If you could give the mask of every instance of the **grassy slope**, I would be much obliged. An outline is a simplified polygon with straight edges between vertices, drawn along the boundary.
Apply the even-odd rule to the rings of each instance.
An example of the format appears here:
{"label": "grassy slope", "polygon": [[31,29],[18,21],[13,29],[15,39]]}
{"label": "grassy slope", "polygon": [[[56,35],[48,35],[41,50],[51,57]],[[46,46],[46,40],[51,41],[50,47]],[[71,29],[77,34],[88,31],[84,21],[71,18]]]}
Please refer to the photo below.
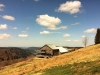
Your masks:
{"label": "grassy slope", "polygon": [[[26,61],[15,64],[5,67],[6,68],[0,71],[0,75],[23,75],[21,74],[28,75],[41,75],[39,74],[44,73],[44,75],[45,75],[44,71],[45,72],[47,73],[45,74],[47,75],[48,72],[48,75],[50,75],[49,73],[53,72],[51,71],[56,71],[56,69],[61,70],[61,73],[64,73],[66,70],[70,73],[72,73],[76,71],[75,68],[76,70],[78,66],[77,65],[87,64],[88,64],[88,63],[93,65],[92,63],[96,64],[99,63],[100,57],[100,44],[92,46],[84,48],[83,48],[79,50],[72,52],[57,56],[54,57],[49,59],[36,59],[32,58]],[[58,67],[53,68],[45,71],[44,69],[49,68],[53,67],[51,66],[58,66]],[[35,73],[33,72],[38,71],[39,71],[40,72]],[[41,72],[38,70],[42,70],[44,72]],[[64,66],[60,66],[58,65],[62,65]],[[84,70],[84,72],[88,72],[86,71]],[[74,65],[76,64],[76,66],[75,66],[74,66]],[[75,67],[71,68],[73,67],[71,66],[73,66]],[[82,68],[81,66],[80,68]],[[51,75],[53,75],[52,73]],[[65,73],[64,75],[66,75]]]}
{"label": "grassy slope", "polygon": [[[52,67],[51,69],[47,69],[42,72],[42,75],[100,75],[100,61],[93,61],[89,62],[83,62],[71,64],[67,64],[62,66]],[[31,73],[31,75],[32,75],[32,74]]]}

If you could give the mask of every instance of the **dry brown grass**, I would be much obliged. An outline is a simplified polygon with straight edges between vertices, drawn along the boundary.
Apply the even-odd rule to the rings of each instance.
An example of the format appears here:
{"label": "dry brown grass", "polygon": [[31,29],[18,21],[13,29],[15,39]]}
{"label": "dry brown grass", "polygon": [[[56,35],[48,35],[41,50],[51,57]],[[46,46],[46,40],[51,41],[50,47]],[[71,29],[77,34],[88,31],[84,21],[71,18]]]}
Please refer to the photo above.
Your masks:
{"label": "dry brown grass", "polygon": [[[40,59],[32,58],[26,61],[25,61],[18,63],[5,67],[6,68],[0,71],[0,75],[22,75],[20,74],[29,75],[34,75],[34,72],[37,71],[52,67],[53,66],[55,66],[67,64],[72,64],[76,62],[76,63],[83,62],[91,61],[100,60],[100,44],[92,46],[91,46],[84,48],[81,49],[76,51],[64,54],[57,56],[54,57],[49,59],[44,59],[46,58]],[[41,73],[37,73],[37,75],[41,75]]]}

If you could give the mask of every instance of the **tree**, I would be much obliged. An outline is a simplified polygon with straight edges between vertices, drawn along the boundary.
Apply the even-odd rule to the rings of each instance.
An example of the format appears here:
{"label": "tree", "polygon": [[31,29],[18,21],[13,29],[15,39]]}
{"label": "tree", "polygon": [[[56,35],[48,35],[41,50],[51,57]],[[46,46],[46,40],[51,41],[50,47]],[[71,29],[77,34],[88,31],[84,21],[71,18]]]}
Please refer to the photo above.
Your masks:
{"label": "tree", "polygon": [[85,38],[84,36],[82,41],[84,46],[86,47],[88,43],[88,39],[85,35]]}
{"label": "tree", "polygon": [[100,28],[98,28],[97,31],[95,38],[95,44],[100,44]]}

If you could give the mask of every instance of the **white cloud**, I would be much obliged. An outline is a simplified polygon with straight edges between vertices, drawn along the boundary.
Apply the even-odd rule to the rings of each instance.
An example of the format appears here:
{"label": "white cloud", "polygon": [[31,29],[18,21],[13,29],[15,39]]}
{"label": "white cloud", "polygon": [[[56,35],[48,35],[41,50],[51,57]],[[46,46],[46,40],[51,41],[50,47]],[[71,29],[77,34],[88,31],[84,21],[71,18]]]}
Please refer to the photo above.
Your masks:
{"label": "white cloud", "polygon": [[0,29],[7,29],[7,24],[0,24]]}
{"label": "white cloud", "polygon": [[70,25],[77,25],[81,23],[77,22],[73,24]]}
{"label": "white cloud", "polygon": [[18,28],[17,27],[13,27],[12,29],[17,30]]}
{"label": "white cloud", "polygon": [[1,4],[0,5],[0,11],[3,11],[3,7],[5,7],[5,5]]}
{"label": "white cloud", "polygon": [[55,27],[62,22],[61,21],[57,16],[57,18],[50,16],[46,14],[44,15],[39,15],[37,19],[36,18],[36,22],[42,26],[44,26],[48,28],[49,29],[54,30],[58,30],[60,28]]}
{"label": "white cloud", "polygon": [[28,34],[19,34],[18,36],[22,38],[24,38],[28,37]]}
{"label": "white cloud", "polygon": [[61,29],[67,29],[67,26],[60,26],[62,27],[58,27]]}
{"label": "white cloud", "polygon": [[67,26],[63,26],[59,27],[51,27],[47,29],[54,30],[58,30],[63,29],[67,29]]}
{"label": "white cloud", "polygon": [[0,4],[0,7],[6,7],[2,4]]}
{"label": "white cloud", "polygon": [[95,33],[96,31],[96,29],[94,28],[90,28],[92,29],[88,29],[83,32],[87,33]]}
{"label": "white cloud", "polygon": [[67,12],[71,14],[74,14],[80,12],[80,9],[82,6],[80,1],[67,1],[66,3],[60,4],[60,7],[56,10],[62,12]]}
{"label": "white cloud", "polygon": [[63,37],[70,37],[70,34],[64,34]]}
{"label": "white cloud", "polygon": [[11,38],[12,36],[9,34],[3,33],[5,34],[0,34],[0,40],[7,39]]}
{"label": "white cloud", "polygon": [[15,20],[15,18],[13,16],[5,15],[1,17],[4,19],[9,20]]}
{"label": "white cloud", "polygon": [[51,32],[47,31],[44,31],[40,32],[40,34],[51,34]]}
{"label": "white cloud", "polygon": [[66,40],[67,42],[71,42],[73,40]]}
{"label": "white cloud", "polygon": [[61,28],[53,27],[51,27],[47,29],[51,30],[59,30]]}
{"label": "white cloud", "polygon": [[39,0],[33,0],[36,2],[41,1]]}
{"label": "white cloud", "polygon": [[80,37],[84,38],[87,36],[84,35]]}

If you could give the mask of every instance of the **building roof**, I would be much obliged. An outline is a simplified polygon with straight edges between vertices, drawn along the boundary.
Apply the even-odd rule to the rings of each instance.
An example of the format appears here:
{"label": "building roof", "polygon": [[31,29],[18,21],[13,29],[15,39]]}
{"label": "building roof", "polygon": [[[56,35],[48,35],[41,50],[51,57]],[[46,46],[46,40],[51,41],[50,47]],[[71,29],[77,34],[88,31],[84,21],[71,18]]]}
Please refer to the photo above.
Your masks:
{"label": "building roof", "polygon": [[59,50],[61,53],[66,52],[68,52],[68,50],[62,47],[56,47],[55,45],[51,44],[45,44],[48,46],[52,49],[54,50],[59,49]]}
{"label": "building roof", "polygon": [[57,47],[56,46],[57,50],[58,48],[61,53],[68,52],[68,50],[62,47]]}
{"label": "building roof", "polygon": [[57,49],[55,45],[51,44],[45,44],[48,46],[52,49]]}

